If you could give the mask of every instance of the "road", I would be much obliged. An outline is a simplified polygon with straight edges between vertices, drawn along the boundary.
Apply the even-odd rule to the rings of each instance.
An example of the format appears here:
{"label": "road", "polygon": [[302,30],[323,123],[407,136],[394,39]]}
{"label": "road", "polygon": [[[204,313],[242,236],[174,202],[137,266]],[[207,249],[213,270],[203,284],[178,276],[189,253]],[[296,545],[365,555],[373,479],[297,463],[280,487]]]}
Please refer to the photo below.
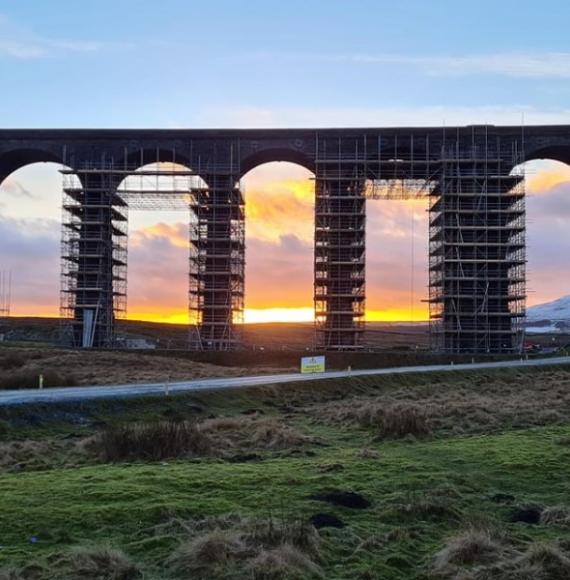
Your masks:
{"label": "road", "polygon": [[10,390],[0,391],[0,406],[46,403],[80,402],[90,400],[162,395],[210,390],[234,389],[258,386],[308,381],[363,376],[377,376],[401,374],[422,373],[509,368],[519,368],[562,365],[570,365],[570,356],[551,358],[475,363],[400,367],[377,369],[334,371],[311,374],[295,373],[222,378],[200,379],[169,383],[154,383],[51,388],[32,390]]}

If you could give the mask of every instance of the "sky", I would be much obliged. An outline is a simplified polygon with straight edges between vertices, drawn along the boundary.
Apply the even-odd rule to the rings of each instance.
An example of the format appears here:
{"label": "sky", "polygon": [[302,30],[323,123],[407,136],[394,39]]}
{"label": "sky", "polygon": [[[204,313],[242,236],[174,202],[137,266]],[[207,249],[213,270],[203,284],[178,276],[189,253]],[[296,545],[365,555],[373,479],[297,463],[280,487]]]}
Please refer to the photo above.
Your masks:
{"label": "sky", "polygon": [[[469,3],[444,0],[372,0],[204,1],[87,0],[0,0],[0,127],[310,127],[454,125],[476,123],[517,124],[570,123],[570,48],[567,29],[570,6],[567,2],[547,0],[537,4],[510,0]],[[304,168],[281,162],[258,167],[245,176],[247,223],[246,321],[310,319],[312,300],[312,242],[313,180]],[[13,314],[56,314],[58,305],[61,184],[56,165],[23,167],[0,184],[0,269],[13,271]],[[372,320],[426,319],[427,219],[425,202],[372,201],[368,203],[367,276],[367,317]],[[187,304],[188,219],[184,214],[131,212],[129,219],[129,317],[171,321],[185,321]],[[570,294],[570,234],[570,167],[542,160],[527,165],[529,305]]]}

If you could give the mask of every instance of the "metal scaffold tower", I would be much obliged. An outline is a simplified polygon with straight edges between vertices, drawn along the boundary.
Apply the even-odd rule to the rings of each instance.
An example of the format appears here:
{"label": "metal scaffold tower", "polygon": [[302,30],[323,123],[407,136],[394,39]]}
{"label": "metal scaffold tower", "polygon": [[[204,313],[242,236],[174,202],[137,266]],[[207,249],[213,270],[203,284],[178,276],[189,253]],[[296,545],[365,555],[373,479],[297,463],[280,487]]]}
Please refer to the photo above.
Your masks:
{"label": "metal scaffold tower", "polygon": [[485,134],[469,146],[457,139],[444,139],[438,164],[439,173],[435,188],[431,192],[429,245],[429,268],[430,312],[432,347],[437,351],[462,353],[507,353],[520,352],[522,347],[522,325],[525,313],[525,207],[524,176],[511,170],[523,160],[522,149],[516,141],[503,145],[498,137],[491,137],[485,127]]}
{"label": "metal scaffold tower", "polygon": [[84,347],[110,347],[115,345],[114,321],[126,314],[127,254],[127,209],[188,211],[189,233],[189,290],[190,348],[200,350],[231,350],[239,345],[244,306],[245,232],[244,201],[239,182],[239,166],[231,155],[224,163],[196,161],[197,172],[176,163],[162,161],[158,158],[150,163],[148,157],[138,165],[106,163],[77,169],[62,169],[64,187],[62,249],[61,314],[68,330],[67,336],[73,345]]}
{"label": "metal scaffold tower", "polygon": [[197,170],[206,183],[205,187],[195,191],[192,205],[193,217],[190,226],[190,319],[193,324],[190,339],[190,348],[197,350],[210,350],[221,351],[232,350],[240,346],[244,307],[245,261],[245,214],[244,197],[240,185],[240,174],[238,158],[232,145],[223,163],[214,157],[210,164],[199,161]]}
{"label": "metal scaffold tower", "polygon": [[12,271],[0,271],[0,318],[5,318],[10,316],[11,308],[12,280]]}
{"label": "metal scaffold tower", "polygon": [[315,324],[318,346],[334,350],[353,350],[361,347],[361,336],[364,329],[365,301],[365,231],[366,199],[364,194],[366,177],[366,158],[358,143],[343,142],[340,138],[328,141],[323,139],[317,141],[316,162],[314,260],[314,290]]}
{"label": "metal scaffold tower", "polygon": [[127,226],[127,204],[117,191],[117,185],[125,174],[111,168],[84,167],[80,169],[62,169],[63,178],[62,262],[61,279],[61,315],[70,331],[67,336],[74,346],[87,347],[110,347],[114,345],[114,319],[124,315],[126,308]]}

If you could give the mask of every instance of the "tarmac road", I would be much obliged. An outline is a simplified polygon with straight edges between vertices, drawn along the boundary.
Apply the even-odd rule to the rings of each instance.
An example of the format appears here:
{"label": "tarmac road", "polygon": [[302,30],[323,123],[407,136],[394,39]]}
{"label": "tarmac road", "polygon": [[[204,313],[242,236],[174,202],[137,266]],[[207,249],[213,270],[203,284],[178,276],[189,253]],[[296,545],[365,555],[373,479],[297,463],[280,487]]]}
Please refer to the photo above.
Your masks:
{"label": "tarmac road", "polygon": [[519,368],[562,365],[570,365],[570,356],[524,360],[515,360],[466,364],[396,367],[392,368],[336,371],[310,374],[295,373],[254,376],[200,379],[168,383],[155,383],[49,388],[33,390],[8,390],[0,391],[0,406],[51,403],[75,402],[99,399],[106,399],[164,395],[187,392],[209,390],[236,389],[255,386],[272,385],[295,382],[362,376],[373,376],[418,373],[508,368]]}

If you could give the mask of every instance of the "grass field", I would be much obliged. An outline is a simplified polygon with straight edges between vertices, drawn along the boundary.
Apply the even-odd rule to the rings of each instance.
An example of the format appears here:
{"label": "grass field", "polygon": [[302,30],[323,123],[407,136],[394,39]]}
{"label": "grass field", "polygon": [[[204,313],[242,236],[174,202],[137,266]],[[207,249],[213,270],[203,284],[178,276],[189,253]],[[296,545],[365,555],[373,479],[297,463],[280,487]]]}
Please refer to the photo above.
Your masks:
{"label": "grass field", "polygon": [[[570,368],[354,379],[222,393],[118,402],[0,410],[0,578],[298,578],[321,577],[335,579],[492,578],[569,578],[570,476]],[[142,430],[159,425],[190,425],[194,439],[180,439],[170,458],[106,457],[100,439],[113,446],[118,434],[138,428],[139,448],[149,447]]]}

